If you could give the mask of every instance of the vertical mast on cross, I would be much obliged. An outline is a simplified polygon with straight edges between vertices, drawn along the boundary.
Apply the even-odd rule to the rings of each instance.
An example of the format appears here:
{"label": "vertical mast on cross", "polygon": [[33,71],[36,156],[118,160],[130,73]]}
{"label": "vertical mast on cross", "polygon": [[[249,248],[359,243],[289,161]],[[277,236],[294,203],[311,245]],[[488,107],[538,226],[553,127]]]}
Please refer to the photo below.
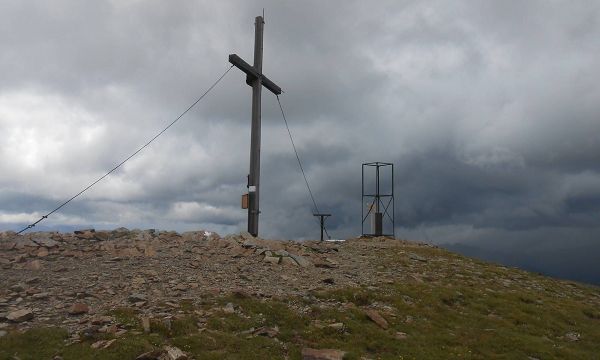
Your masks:
{"label": "vertical mast on cross", "polygon": [[248,177],[248,232],[254,236],[258,236],[259,204],[260,162],[261,126],[261,91],[263,86],[278,96],[282,92],[281,88],[266,77],[262,72],[263,44],[263,38],[264,20],[262,16],[257,16],[255,20],[255,37],[254,60],[254,66],[251,66],[235,54],[229,55],[229,62],[247,74],[246,83],[252,87],[252,114],[251,137],[250,162],[250,169]]}

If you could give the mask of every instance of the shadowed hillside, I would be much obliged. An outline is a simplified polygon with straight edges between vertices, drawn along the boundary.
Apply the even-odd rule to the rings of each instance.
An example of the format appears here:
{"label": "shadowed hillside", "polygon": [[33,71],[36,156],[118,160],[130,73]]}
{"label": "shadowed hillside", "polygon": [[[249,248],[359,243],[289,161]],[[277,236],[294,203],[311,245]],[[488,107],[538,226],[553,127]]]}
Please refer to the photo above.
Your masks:
{"label": "shadowed hillside", "polygon": [[566,247],[543,249],[516,249],[512,251],[487,249],[483,247],[461,244],[443,244],[442,247],[464,255],[505,265],[512,266],[558,278],[566,279],[600,285],[600,268],[598,264],[598,254],[600,254],[600,243],[588,243],[584,244],[577,244]]}

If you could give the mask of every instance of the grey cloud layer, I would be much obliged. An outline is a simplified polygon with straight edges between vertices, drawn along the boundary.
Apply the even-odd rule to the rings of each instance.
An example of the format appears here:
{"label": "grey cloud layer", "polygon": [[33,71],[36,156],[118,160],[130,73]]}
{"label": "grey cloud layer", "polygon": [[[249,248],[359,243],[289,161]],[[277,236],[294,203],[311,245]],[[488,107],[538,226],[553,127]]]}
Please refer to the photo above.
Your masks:
{"label": "grey cloud layer", "polygon": [[[397,233],[438,242],[484,239],[564,236],[564,228],[576,234],[595,234],[600,223],[600,120],[600,62],[600,6],[594,2],[418,2],[414,1],[362,2],[176,2],[79,2],[27,3],[14,1],[1,4],[0,41],[6,49],[0,56],[3,73],[0,94],[0,228],[11,229],[36,211],[46,212],[129,154],[196,98],[227,65],[227,54],[236,53],[248,60],[252,59],[253,18],[266,7],[264,71],[286,91],[282,98],[308,176],[322,210],[333,212],[329,226],[336,237],[356,235],[360,230],[360,163],[368,161],[388,161],[396,163]],[[203,227],[233,232],[245,228],[244,212],[238,208],[248,166],[250,90],[236,69],[192,112],[146,151],[47,224],[160,227],[180,230]],[[263,99],[262,204],[261,233],[267,237],[314,238],[317,234],[310,203],[274,98],[266,91]]]}

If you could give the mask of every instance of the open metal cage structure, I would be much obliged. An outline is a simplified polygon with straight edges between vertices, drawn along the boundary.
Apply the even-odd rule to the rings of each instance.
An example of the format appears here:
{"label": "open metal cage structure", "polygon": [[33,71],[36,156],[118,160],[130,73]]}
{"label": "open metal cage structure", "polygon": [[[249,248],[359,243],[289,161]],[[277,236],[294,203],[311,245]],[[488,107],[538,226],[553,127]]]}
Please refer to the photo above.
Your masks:
{"label": "open metal cage structure", "polygon": [[[363,236],[388,236],[395,237],[395,214],[394,191],[394,168],[393,163],[377,162],[362,163],[362,200],[361,204],[362,214],[362,222],[361,227]],[[386,193],[382,193],[380,186],[380,169],[390,167],[391,173],[391,181]],[[366,170],[371,172],[371,168],[375,170],[375,193],[365,192],[365,174]],[[365,232],[365,222],[368,222],[370,215],[372,220],[370,228],[370,232]],[[388,223],[387,229],[391,224],[391,233],[384,233],[385,223]],[[368,209],[366,209],[365,204],[369,204]]]}

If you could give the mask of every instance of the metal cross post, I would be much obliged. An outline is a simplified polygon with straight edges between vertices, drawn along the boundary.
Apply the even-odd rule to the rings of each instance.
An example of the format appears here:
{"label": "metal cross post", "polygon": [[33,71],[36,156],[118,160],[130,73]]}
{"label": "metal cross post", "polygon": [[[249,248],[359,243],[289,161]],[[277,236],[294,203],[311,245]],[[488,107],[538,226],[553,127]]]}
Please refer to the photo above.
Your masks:
{"label": "metal cross post", "polygon": [[247,74],[246,83],[252,87],[252,115],[251,138],[250,161],[250,169],[248,177],[248,232],[254,236],[258,236],[259,204],[260,160],[261,126],[261,91],[263,86],[278,96],[282,92],[281,88],[266,77],[262,72],[263,44],[263,38],[264,20],[262,16],[257,16],[255,20],[255,37],[254,60],[254,66],[251,66],[235,54],[229,55],[229,62]]}

